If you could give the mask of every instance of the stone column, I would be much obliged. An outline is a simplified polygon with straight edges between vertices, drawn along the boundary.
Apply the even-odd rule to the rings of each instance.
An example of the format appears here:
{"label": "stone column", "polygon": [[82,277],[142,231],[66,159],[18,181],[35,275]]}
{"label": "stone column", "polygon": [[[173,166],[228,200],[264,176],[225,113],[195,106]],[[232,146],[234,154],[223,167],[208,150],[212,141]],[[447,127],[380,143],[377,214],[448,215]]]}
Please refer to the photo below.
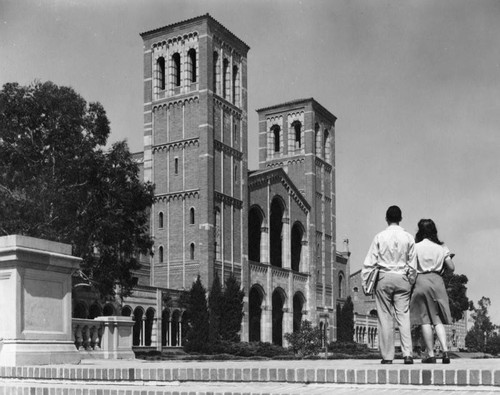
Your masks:
{"label": "stone column", "polygon": [[270,262],[269,245],[269,236],[268,227],[261,227],[261,232],[260,253],[260,262],[264,264],[269,264]]}
{"label": "stone column", "polygon": [[104,359],[135,359],[135,355],[132,349],[132,344],[133,340],[132,331],[134,323],[131,317],[115,316],[101,316],[103,317],[98,317],[94,320],[103,322],[104,326],[104,330],[101,342],[101,349]]}
{"label": "stone column", "polygon": [[72,330],[72,310],[71,305],[72,273],[79,267],[81,259],[71,256],[71,245],[16,235],[0,237],[0,311],[2,315],[0,322],[0,365],[13,366],[70,363],[78,363],[81,358],[75,346]]}
{"label": "stone column", "polygon": [[282,223],[283,228],[282,229],[282,267],[287,269],[291,269],[291,251],[290,228],[290,223],[289,225],[290,219],[288,218],[283,218]]}
{"label": "stone column", "polygon": [[261,341],[263,342],[267,342],[272,343],[272,308],[268,305],[264,305],[262,308],[261,319]]}

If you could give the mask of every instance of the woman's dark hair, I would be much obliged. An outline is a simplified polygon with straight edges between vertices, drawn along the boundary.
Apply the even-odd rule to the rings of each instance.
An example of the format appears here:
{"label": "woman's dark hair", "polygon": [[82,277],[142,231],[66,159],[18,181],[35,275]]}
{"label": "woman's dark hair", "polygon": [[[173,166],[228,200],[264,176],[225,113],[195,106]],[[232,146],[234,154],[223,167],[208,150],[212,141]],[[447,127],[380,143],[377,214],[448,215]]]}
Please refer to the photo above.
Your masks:
{"label": "woman's dark hair", "polygon": [[435,223],[430,219],[421,219],[418,223],[418,230],[415,237],[415,242],[417,243],[427,238],[431,241],[442,246],[443,242],[438,239],[437,229]]}

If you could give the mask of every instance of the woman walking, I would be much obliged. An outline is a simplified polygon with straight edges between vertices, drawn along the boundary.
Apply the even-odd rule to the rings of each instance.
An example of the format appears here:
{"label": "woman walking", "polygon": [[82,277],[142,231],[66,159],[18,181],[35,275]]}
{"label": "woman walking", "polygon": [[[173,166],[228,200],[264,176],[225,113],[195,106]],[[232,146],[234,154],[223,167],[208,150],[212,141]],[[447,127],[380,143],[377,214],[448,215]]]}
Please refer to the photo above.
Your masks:
{"label": "woman walking", "polygon": [[415,236],[418,274],[411,300],[410,313],[412,324],[421,325],[422,333],[429,357],[422,359],[422,363],[436,363],[436,358],[434,352],[433,326],[441,345],[443,354],[442,362],[447,365],[450,361],[444,324],[450,324],[452,320],[447,293],[440,273],[446,270],[454,271],[455,267],[449,249],[439,240],[435,223],[430,219],[421,219],[418,224],[418,230]]}

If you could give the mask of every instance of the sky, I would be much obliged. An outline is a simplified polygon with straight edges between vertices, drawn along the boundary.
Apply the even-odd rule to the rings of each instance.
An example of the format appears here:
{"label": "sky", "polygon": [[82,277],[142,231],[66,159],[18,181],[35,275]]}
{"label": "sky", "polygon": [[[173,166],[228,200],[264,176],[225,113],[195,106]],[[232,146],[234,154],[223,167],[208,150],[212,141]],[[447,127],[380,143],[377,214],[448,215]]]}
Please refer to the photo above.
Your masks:
{"label": "sky", "polygon": [[249,167],[257,168],[257,109],[296,99],[313,97],[336,116],[336,189],[337,249],[343,251],[345,238],[349,240],[352,273],[360,268],[374,235],[386,227],[384,219],[387,206],[398,204],[403,212],[402,226],[414,236],[420,218],[432,218],[437,225],[440,237],[455,254],[456,272],[468,276],[468,296],[476,303],[483,295],[491,299],[490,315],[494,323],[500,324],[500,263],[496,260],[500,241],[500,87],[500,2],[495,0],[420,0],[404,1],[370,0],[84,0],[0,0],[0,84],[14,81],[25,84],[38,80],[71,86],[88,101],[99,101],[107,111],[112,131],[110,142],[126,139],[133,153],[143,149],[142,107],[143,49],[139,33],[208,13],[250,46],[248,66]]}

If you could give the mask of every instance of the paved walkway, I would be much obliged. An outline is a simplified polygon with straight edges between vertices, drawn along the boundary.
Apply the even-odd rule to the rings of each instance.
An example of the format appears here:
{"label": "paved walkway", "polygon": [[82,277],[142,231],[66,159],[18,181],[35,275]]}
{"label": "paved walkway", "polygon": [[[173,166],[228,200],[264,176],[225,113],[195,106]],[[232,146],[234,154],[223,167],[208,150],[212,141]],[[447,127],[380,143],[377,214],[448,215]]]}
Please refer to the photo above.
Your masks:
{"label": "paved walkway", "polygon": [[347,360],[263,361],[144,361],[138,360],[126,361],[85,360],[79,365],[57,365],[30,367],[0,367],[0,395],[183,395],[251,395],[305,394],[309,395],[324,394],[386,394],[390,395],[409,394],[500,394],[500,359],[454,359],[450,365],[437,364],[433,365],[422,364],[417,359],[414,365],[404,365],[402,360],[397,360],[391,365],[381,365],[379,360]]}

